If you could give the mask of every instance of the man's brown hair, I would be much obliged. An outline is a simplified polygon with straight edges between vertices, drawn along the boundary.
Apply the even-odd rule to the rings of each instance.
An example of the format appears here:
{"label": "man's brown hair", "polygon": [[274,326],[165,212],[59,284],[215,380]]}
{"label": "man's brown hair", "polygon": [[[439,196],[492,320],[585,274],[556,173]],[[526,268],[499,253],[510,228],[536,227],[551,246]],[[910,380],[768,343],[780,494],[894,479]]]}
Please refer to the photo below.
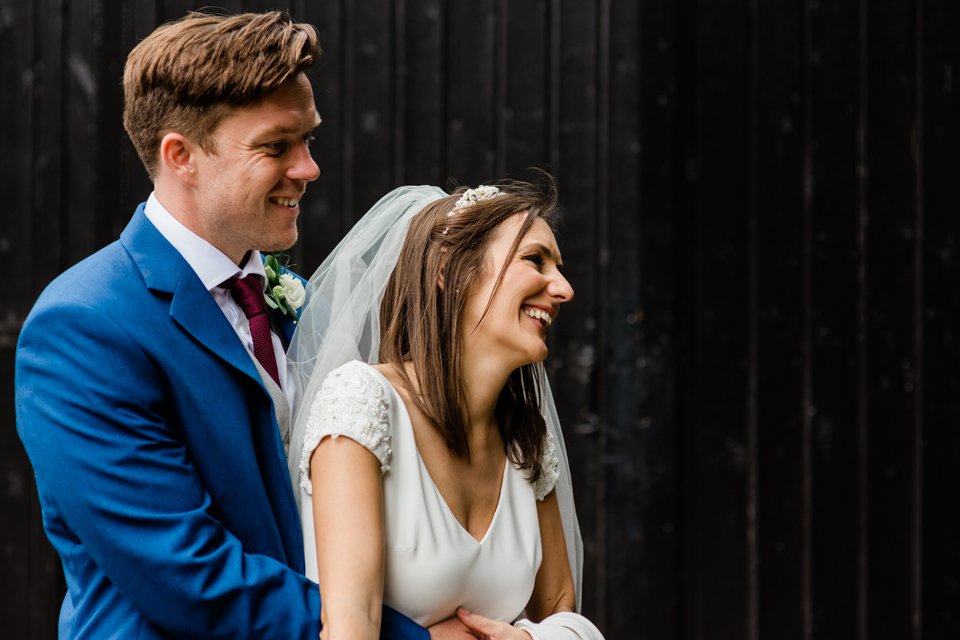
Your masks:
{"label": "man's brown hair", "polygon": [[[484,312],[484,316],[498,291],[507,267],[521,240],[538,217],[553,229],[556,209],[556,189],[548,176],[546,188],[529,183],[513,182],[498,184],[504,194],[463,207],[447,217],[465,188],[430,204],[413,218],[394,272],[391,276],[380,309],[381,340],[378,360],[383,363],[393,364],[411,398],[438,429],[451,453],[469,459],[466,425],[466,397],[462,384],[462,336],[474,327],[463,327],[463,312],[468,295],[490,268],[498,269],[498,277]],[[508,459],[526,471],[531,481],[536,481],[543,471],[541,462],[546,426],[540,409],[541,367],[530,363],[513,371],[498,399],[495,414]],[[487,249],[499,224],[521,212],[525,217],[504,265],[488,265]],[[411,363],[418,384],[414,384],[402,363]],[[442,275],[443,287],[437,285]]]}
{"label": "man's brown hair", "polygon": [[290,78],[310,67],[321,54],[317,34],[313,25],[294,22],[286,12],[273,11],[266,13],[247,13],[229,16],[192,13],[177,21],[160,26],[134,48],[127,57],[123,80],[124,100],[124,126],[151,178],[155,177],[160,140],[168,131],[176,131],[191,139],[207,152],[212,152],[212,133],[231,108],[255,103]]}

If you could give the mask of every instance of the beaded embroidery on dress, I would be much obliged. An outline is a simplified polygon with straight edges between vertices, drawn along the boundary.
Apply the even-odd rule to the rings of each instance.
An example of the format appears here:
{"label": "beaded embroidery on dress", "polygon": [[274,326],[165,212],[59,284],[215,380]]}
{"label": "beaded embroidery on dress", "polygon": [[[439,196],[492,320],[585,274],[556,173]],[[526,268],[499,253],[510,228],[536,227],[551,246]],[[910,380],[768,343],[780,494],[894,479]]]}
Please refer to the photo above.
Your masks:
{"label": "beaded embroidery on dress", "polygon": [[389,470],[391,452],[388,419],[388,405],[382,385],[371,376],[366,366],[354,360],[333,371],[324,382],[311,407],[304,438],[300,469],[300,485],[308,495],[312,495],[309,470],[309,462],[312,452],[326,434],[335,437],[345,435],[361,444],[377,457],[384,473]]}
{"label": "beaded embroidery on dress", "polygon": [[[390,428],[388,422],[389,406],[382,384],[371,375],[368,366],[355,360],[333,371],[324,382],[311,407],[305,433],[300,468],[300,487],[312,496],[309,467],[310,456],[324,436],[329,435],[334,438],[344,435],[356,441],[372,452],[380,462],[382,474],[390,470],[391,444]],[[534,487],[536,499],[541,502],[553,489],[559,477],[559,461],[556,454],[554,436],[548,431],[544,442],[542,462],[542,472]]]}

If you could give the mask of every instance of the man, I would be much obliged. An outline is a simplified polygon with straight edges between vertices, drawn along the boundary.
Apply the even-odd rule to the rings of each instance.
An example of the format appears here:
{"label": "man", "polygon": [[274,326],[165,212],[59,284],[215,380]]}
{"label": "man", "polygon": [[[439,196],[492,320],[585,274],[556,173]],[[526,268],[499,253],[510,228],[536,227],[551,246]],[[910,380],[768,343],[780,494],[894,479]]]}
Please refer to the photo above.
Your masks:
{"label": "man", "polygon": [[[305,71],[320,54],[315,30],[278,12],[223,17],[195,14],[157,29],[131,52],[124,71],[125,126],[153,182],[155,192],[136,211],[120,239],[62,274],[41,296],[22,329],[15,363],[18,431],[35,470],[45,529],[62,560],[68,588],[59,619],[61,638],[317,638],[321,625],[318,587],[304,577],[302,538],[281,439],[294,394],[282,346],[292,330],[292,319],[264,304],[265,272],[259,251],[283,250],[296,242],[300,197],[320,172],[307,147],[319,119]],[[384,610],[384,636],[396,638],[427,638],[428,632],[395,612]]]}

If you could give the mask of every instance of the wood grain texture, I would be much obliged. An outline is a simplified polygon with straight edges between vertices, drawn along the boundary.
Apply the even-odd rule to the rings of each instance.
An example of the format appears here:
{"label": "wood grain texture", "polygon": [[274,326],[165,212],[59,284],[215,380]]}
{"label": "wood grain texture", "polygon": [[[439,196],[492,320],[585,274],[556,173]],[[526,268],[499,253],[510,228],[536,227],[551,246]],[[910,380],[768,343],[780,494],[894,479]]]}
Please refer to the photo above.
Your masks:
{"label": "wood grain texture", "polygon": [[[960,635],[960,515],[955,494],[960,478],[960,227],[957,223],[960,146],[956,77],[960,68],[960,5],[950,0],[768,0],[548,0],[271,2],[235,0],[218,4],[229,11],[283,8],[317,27],[325,54],[310,74],[322,123],[312,150],[323,173],[304,198],[300,242],[292,251],[299,270],[308,276],[375,199],[398,184],[472,185],[502,177],[530,178],[539,166],[557,176],[564,213],[559,241],[576,297],[551,329],[548,366],[569,450],[586,556],[583,609],[609,637],[690,640],[936,640]],[[205,5],[193,1],[0,0],[0,119],[8,146],[1,158],[0,258],[13,266],[0,295],[0,588],[4,638],[53,638],[64,587],[57,559],[43,536],[30,466],[16,436],[12,376],[18,330],[41,288],[64,269],[114,239],[151,187],[121,126],[121,74],[126,53],[157,25]]]}

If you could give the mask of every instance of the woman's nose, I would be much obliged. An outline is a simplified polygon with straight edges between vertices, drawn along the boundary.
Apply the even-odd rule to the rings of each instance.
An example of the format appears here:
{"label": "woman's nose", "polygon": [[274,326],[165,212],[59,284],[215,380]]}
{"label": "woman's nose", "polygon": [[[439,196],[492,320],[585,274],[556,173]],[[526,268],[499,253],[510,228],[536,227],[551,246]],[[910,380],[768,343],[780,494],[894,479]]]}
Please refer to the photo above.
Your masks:
{"label": "woman's nose", "polygon": [[564,276],[561,272],[557,271],[552,277],[547,290],[550,295],[561,303],[571,301],[574,297],[574,291],[568,280]]}

